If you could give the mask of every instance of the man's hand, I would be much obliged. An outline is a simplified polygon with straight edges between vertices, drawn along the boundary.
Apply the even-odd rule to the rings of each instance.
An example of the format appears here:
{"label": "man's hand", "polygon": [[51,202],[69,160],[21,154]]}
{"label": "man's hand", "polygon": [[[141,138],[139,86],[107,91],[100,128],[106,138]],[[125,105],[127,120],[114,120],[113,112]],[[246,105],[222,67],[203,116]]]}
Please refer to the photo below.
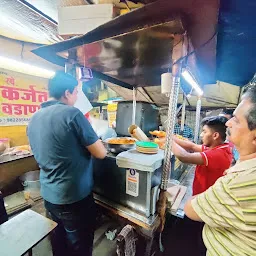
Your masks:
{"label": "man's hand", "polygon": [[174,141],[173,140],[172,151],[173,153],[181,162],[191,164],[202,165],[204,164],[204,160],[200,153],[190,153],[188,152]]}
{"label": "man's hand", "polygon": [[175,136],[174,135],[173,139],[177,144],[187,151],[194,152],[202,152],[202,145],[198,145],[188,140],[182,140],[178,138]]}

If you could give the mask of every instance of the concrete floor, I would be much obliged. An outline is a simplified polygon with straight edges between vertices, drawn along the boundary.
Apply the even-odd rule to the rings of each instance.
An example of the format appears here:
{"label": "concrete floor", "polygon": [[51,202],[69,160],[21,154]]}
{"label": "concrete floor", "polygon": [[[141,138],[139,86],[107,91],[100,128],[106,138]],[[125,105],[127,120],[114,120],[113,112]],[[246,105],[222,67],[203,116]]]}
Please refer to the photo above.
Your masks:
{"label": "concrete floor", "polygon": [[[163,240],[163,244],[165,249],[163,253],[158,252],[155,256],[195,256],[199,256],[198,246],[197,248],[198,239],[193,232],[189,223],[181,219],[168,215],[166,222],[165,229],[162,236]],[[109,221],[105,223],[99,228],[95,231],[95,238],[94,245],[93,256],[116,256],[116,245],[115,241],[111,241],[106,238],[105,232],[109,230],[113,230],[117,227],[117,223]],[[33,249],[33,256],[52,256],[51,245],[48,237],[39,244]],[[31,209],[37,212],[45,215],[45,210],[42,202],[35,204],[35,206]],[[138,251],[137,256],[143,256],[144,250],[143,250],[139,252]]]}
{"label": "concrete floor", "polygon": [[[114,230],[117,225],[118,224],[111,221],[106,221],[101,227],[96,230],[95,234],[94,245],[93,256],[116,256],[116,245],[115,241],[111,241],[106,238],[105,233],[106,232],[110,230]],[[43,241],[33,248],[33,256],[52,256],[52,253],[50,241],[48,237],[43,240]],[[46,216],[46,211],[44,207],[43,201],[40,201],[35,204],[31,209],[44,216]]]}

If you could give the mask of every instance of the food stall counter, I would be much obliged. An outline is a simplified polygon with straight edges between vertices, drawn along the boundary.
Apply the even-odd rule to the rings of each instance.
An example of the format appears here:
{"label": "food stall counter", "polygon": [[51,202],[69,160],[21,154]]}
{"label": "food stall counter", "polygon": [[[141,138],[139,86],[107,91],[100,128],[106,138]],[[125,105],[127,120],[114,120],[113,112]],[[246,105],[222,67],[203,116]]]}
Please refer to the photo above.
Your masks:
{"label": "food stall counter", "polygon": [[8,185],[18,177],[22,175],[27,172],[32,171],[38,170],[38,165],[34,158],[33,154],[30,152],[26,152],[26,154],[18,153],[20,154],[6,154],[0,155],[0,190],[7,186]]}
{"label": "food stall counter", "polygon": [[24,155],[0,155],[0,164],[2,164],[18,160],[26,158],[33,157],[33,155],[31,152],[30,154]]}

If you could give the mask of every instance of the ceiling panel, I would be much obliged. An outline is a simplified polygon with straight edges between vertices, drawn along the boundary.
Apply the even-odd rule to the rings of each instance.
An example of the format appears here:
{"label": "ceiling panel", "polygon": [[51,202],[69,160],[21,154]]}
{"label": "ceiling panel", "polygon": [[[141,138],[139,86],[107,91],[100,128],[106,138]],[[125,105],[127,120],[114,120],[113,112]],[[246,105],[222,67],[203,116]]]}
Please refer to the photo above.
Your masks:
{"label": "ceiling panel", "polygon": [[57,29],[57,25],[51,21],[47,19],[38,13],[34,12],[27,6],[20,2],[16,0],[0,0],[0,35],[14,39],[24,41],[42,44],[56,43],[62,40],[62,38],[58,36]]}

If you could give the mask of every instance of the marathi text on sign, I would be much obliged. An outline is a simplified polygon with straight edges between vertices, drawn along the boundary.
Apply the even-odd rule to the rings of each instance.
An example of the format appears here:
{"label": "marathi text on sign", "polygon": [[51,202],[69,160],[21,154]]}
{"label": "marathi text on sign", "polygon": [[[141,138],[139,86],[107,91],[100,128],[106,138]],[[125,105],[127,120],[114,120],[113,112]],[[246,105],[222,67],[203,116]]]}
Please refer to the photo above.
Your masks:
{"label": "marathi text on sign", "polygon": [[15,100],[20,100],[20,99],[24,100],[28,100],[34,102],[39,102],[41,103],[47,101],[47,96],[48,98],[47,92],[37,91],[34,88],[36,87],[30,84],[29,89],[24,89],[8,86],[0,86],[0,89],[2,89],[2,91],[1,93],[3,98],[10,100],[10,101]]}
{"label": "marathi text on sign", "polygon": [[47,96],[48,98],[47,92],[38,91],[34,90],[35,86],[31,85],[30,84],[29,89],[24,89],[18,88],[11,86],[0,86],[1,91],[1,95],[3,99],[7,99],[9,103],[2,103],[1,105],[1,109],[2,113],[10,116],[14,115],[19,116],[26,116],[34,113],[39,109],[39,105],[23,104],[14,104],[10,102],[21,100],[28,101],[34,103],[41,103],[47,101]]}
{"label": "marathi text on sign", "polygon": [[0,125],[12,125],[27,124],[30,118],[34,113],[40,109],[40,104],[48,100],[48,94],[46,88],[48,80],[42,79],[6,70],[5,72],[0,72]]}
{"label": "marathi text on sign", "polygon": [[2,111],[4,114],[11,115],[15,115],[19,116],[22,115],[22,116],[35,113],[38,109],[39,111],[40,106],[36,105],[17,104],[2,103]]}

